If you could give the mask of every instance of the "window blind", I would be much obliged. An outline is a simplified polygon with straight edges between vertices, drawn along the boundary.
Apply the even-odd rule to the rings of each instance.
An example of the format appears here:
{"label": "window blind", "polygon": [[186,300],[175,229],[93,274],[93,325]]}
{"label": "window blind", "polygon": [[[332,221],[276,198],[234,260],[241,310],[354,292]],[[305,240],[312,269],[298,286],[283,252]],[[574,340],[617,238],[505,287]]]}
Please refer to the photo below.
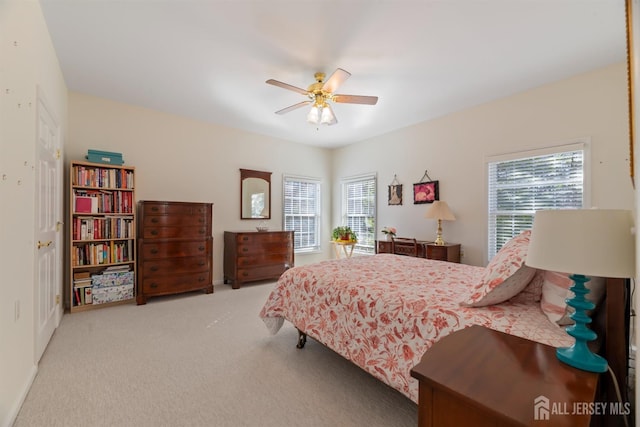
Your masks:
{"label": "window blind", "polygon": [[365,253],[375,253],[375,230],[376,208],[376,179],[375,175],[368,175],[359,177],[343,180],[343,209],[344,224],[350,227],[357,234],[358,240],[354,250]]}
{"label": "window blind", "polygon": [[556,152],[498,161],[489,161],[488,166],[488,215],[489,219],[488,250],[488,259],[492,258],[506,242],[519,233],[532,227],[534,214],[537,210],[582,208],[584,204],[585,186],[585,149],[581,148],[565,151],[567,147],[558,147]]}
{"label": "window blind", "polygon": [[294,249],[298,252],[320,250],[320,181],[312,178],[301,178],[286,176],[284,178],[284,213],[283,211],[284,224],[283,228],[287,231],[294,230]]}

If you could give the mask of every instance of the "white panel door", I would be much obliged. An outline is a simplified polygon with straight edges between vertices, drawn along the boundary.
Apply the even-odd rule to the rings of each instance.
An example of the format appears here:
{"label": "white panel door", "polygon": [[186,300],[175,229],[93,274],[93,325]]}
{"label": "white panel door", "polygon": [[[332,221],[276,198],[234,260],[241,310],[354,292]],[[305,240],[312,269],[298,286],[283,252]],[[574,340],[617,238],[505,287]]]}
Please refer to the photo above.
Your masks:
{"label": "white panel door", "polygon": [[36,174],[36,195],[35,208],[36,228],[35,232],[36,246],[35,301],[35,363],[39,361],[58,323],[61,312],[60,303],[62,299],[60,295],[62,279],[61,209],[62,203],[62,173],[60,147],[60,128],[47,106],[39,89],[38,94],[37,121]]}

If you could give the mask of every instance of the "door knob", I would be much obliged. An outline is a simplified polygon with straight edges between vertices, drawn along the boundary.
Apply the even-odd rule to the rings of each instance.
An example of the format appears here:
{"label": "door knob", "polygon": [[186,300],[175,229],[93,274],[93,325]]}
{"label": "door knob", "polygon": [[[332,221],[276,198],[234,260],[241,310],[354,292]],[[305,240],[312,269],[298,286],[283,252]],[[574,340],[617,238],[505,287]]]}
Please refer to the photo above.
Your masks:
{"label": "door knob", "polygon": [[47,247],[51,245],[52,243],[52,241],[49,241],[44,243],[40,241],[38,241],[37,246],[38,249],[41,249],[43,247]]}

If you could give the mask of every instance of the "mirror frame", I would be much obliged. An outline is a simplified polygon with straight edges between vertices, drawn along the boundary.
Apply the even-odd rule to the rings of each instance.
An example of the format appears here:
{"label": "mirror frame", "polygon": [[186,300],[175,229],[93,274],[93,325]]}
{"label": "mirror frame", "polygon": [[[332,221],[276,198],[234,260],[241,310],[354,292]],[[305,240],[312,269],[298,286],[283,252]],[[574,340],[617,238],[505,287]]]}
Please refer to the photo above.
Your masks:
{"label": "mirror frame", "polygon": [[[273,173],[240,168],[240,219],[245,220],[262,220],[271,219],[271,174]],[[247,217],[243,216],[243,206],[244,198],[243,181],[249,178],[255,178],[262,179],[266,181],[268,185],[268,197],[266,202],[268,210],[268,215],[260,217]]]}

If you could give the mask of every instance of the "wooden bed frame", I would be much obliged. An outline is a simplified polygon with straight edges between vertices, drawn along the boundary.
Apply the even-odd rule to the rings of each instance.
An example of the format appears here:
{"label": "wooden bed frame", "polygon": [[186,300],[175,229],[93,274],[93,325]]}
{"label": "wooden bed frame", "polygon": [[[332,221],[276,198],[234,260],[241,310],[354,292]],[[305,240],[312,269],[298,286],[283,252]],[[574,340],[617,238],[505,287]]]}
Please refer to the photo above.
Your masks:
{"label": "wooden bed frame", "polygon": [[[589,344],[593,346],[592,350],[597,352],[607,359],[610,368],[614,374],[620,391],[622,400],[628,403],[629,399],[627,391],[627,382],[629,370],[629,350],[630,302],[629,281],[625,279],[611,279],[607,279],[606,294],[604,302],[594,316],[591,327],[598,335],[598,340]],[[618,402],[616,384],[612,379],[610,373],[601,374],[599,383],[597,401],[606,402]],[[307,338],[307,333],[298,329],[299,336],[296,347],[301,350],[305,345]],[[602,422],[606,425],[612,425],[606,420],[602,420],[595,423]],[[628,424],[632,426],[634,421],[630,419]]]}
{"label": "wooden bed frame", "polygon": [[[593,328],[603,340],[599,353],[606,359],[617,380],[623,401],[628,401],[627,384],[629,369],[629,342],[630,320],[630,282],[625,279],[611,279],[607,279],[605,303],[600,311],[594,318]],[[616,386],[609,373],[603,373],[600,378],[600,401],[614,402],[618,400]]]}

